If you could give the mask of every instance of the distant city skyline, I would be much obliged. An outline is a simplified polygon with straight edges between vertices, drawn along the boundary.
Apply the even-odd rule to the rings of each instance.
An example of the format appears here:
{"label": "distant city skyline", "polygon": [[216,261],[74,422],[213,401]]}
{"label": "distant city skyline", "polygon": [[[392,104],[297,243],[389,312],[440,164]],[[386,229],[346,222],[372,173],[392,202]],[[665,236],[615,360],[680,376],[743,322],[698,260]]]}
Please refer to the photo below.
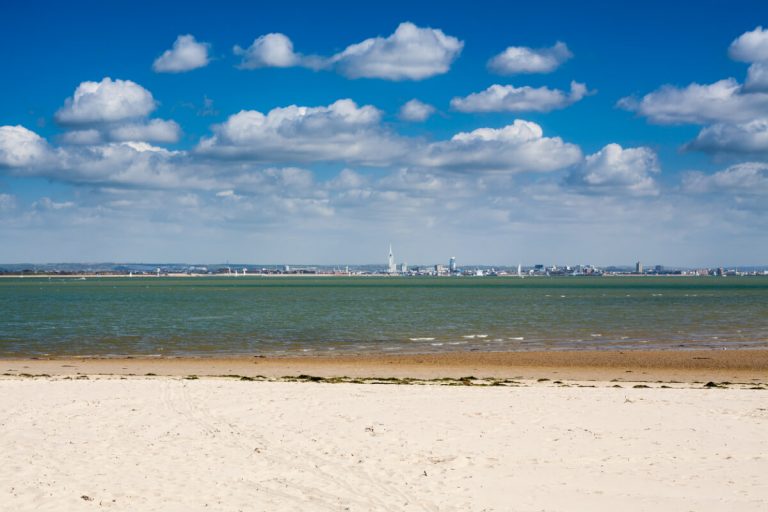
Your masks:
{"label": "distant city skyline", "polygon": [[750,0],[692,5],[652,0],[638,7],[620,4],[557,1],[546,4],[394,2],[367,4],[296,2],[284,7],[249,4],[218,6],[195,1],[154,3],[138,0],[130,5],[90,2],[8,4],[0,21],[0,54],[5,80],[0,81],[0,262],[103,261],[305,261],[323,265],[384,263],[391,242],[397,264],[468,262],[479,265],[581,264],[707,267],[763,265],[768,257],[768,3]]}

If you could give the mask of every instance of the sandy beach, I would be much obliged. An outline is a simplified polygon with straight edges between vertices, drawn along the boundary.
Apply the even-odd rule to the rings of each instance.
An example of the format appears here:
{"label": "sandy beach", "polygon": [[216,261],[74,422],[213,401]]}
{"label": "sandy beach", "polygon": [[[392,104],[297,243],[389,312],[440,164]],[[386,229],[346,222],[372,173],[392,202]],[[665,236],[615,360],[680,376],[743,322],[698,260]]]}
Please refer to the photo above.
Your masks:
{"label": "sandy beach", "polygon": [[542,511],[648,511],[763,511],[768,507],[768,376],[765,351],[658,352],[600,353],[448,354],[425,356],[363,356],[338,358],[94,359],[3,360],[4,374],[0,380],[0,510],[284,511]]}
{"label": "sandy beach", "polygon": [[439,511],[648,511],[764,511],[768,505],[768,400],[768,391],[736,386],[718,390],[682,384],[636,388],[629,384],[523,381],[511,386],[470,386],[339,384],[242,381],[222,378],[132,377],[6,377],[0,381],[0,459],[0,501],[2,510],[283,511]]}

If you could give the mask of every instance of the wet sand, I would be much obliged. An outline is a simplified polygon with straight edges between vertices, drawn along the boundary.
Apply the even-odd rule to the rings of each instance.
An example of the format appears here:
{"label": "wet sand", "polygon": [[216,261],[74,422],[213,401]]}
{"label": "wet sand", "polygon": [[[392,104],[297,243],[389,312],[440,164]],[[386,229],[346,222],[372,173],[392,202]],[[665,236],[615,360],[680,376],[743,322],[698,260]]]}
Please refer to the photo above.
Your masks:
{"label": "wet sand", "polygon": [[218,357],[68,357],[25,359],[0,359],[0,373],[7,377],[24,374],[61,376],[72,375],[113,375],[220,376],[225,375],[278,377],[304,375],[327,377],[385,377],[430,379],[446,377],[457,378],[465,376],[526,379],[553,378],[588,381],[619,381],[634,382],[659,381],[704,382],[709,381],[768,382],[768,350],[680,350],[640,351],[623,351],[474,352],[389,355],[360,354],[356,355],[276,357],[252,356]]}

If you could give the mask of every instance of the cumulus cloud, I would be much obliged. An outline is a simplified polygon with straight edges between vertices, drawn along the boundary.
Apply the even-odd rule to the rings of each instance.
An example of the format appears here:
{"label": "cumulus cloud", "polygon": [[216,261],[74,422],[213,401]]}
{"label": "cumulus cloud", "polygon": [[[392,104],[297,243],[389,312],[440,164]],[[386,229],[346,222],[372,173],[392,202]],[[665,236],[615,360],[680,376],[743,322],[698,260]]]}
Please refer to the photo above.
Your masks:
{"label": "cumulus cloud", "polygon": [[748,91],[768,91],[768,31],[759,26],[754,30],[743,34],[733,41],[729,48],[729,55],[735,60],[752,63],[748,70],[747,78],[744,85],[744,89]]}
{"label": "cumulus cloud", "polygon": [[307,107],[293,106],[274,109],[266,114],[256,111],[243,111],[230,117],[227,121],[213,128],[214,134],[202,140],[195,150],[197,154],[212,158],[258,162],[290,163],[331,161],[378,166],[410,166],[461,171],[544,172],[560,169],[577,162],[581,156],[579,148],[556,137],[544,137],[541,127],[535,123],[519,120],[501,129],[484,128],[456,134],[450,140],[431,142],[418,138],[401,137],[385,129],[380,122],[381,112],[371,106],[359,106],[347,98],[324,107]]}
{"label": "cumulus cloud", "polygon": [[152,189],[181,187],[188,188],[212,188],[216,182],[210,176],[210,171],[189,160],[184,153],[171,151],[143,142],[101,143],[97,144],[69,145],[53,148],[41,137],[24,127],[0,127],[0,167],[5,167],[12,175],[22,177],[38,176],[69,183],[101,185],[116,185]]}
{"label": "cumulus cloud", "polygon": [[237,45],[233,48],[233,53],[243,57],[239,67],[245,69],[255,69],[265,67],[290,67],[300,65],[303,60],[302,56],[294,52],[292,41],[285,35],[281,33],[270,33],[256,38],[252,44],[247,48],[243,48]]}
{"label": "cumulus cloud", "polygon": [[520,112],[524,111],[543,112],[564,108],[580,100],[589,93],[585,84],[572,81],[570,87],[570,92],[544,87],[533,88],[529,86],[517,87],[510,85],[493,85],[481,92],[471,94],[465,97],[456,97],[451,100],[451,107],[462,112]]}
{"label": "cumulus cloud", "polygon": [[748,68],[747,77],[743,88],[747,91],[751,91],[768,92],[768,62],[758,62],[753,64]]}
{"label": "cumulus cloud", "polygon": [[483,171],[492,171],[513,173],[532,172],[548,172],[565,168],[578,162],[581,158],[581,152],[578,146],[564,142],[560,137],[544,137],[542,128],[536,123],[520,120],[516,120],[511,124],[499,129],[482,128],[469,132],[462,132],[455,135],[449,140],[430,144],[419,162],[424,166],[464,172]]}
{"label": "cumulus cloud", "polygon": [[0,126],[0,167],[16,168],[21,167],[39,165],[45,161],[49,154],[49,147],[45,140],[33,131],[29,130],[22,126],[17,125],[15,126]]}
{"label": "cumulus cloud", "polygon": [[242,57],[241,68],[252,69],[267,67],[285,67],[300,66],[316,69],[334,69],[348,78],[377,78],[396,81],[405,80],[419,80],[446,73],[463,48],[463,42],[436,29],[419,27],[409,22],[403,22],[390,36],[370,38],[353,45],[330,57],[307,55],[295,52],[293,43],[288,36],[280,33],[271,33],[258,37],[248,49],[236,45],[232,52]]}
{"label": "cumulus cloud", "polygon": [[547,48],[509,47],[488,62],[488,68],[495,73],[506,75],[528,73],[550,73],[574,56],[565,43],[558,41],[554,46]]}
{"label": "cumulus cloud", "polygon": [[153,71],[160,73],[178,73],[192,70],[207,66],[209,62],[209,57],[208,53],[210,46],[209,44],[196,41],[194,36],[189,34],[178,36],[171,49],[167,50],[153,62]]}
{"label": "cumulus cloud", "polygon": [[174,143],[178,141],[181,133],[181,128],[175,121],[159,119],[146,119],[157,105],[150,92],[134,82],[105,78],[100,82],[83,82],[77,88],[73,96],[65,101],[65,105],[57,112],[56,119],[68,130],[57,138],[61,143],[73,145],[93,145],[109,142],[124,142],[128,141],[162,143]]}
{"label": "cumulus cloud", "polygon": [[619,103],[620,107],[636,112],[654,122],[662,124],[704,124],[720,122],[742,122],[751,120],[760,115],[768,115],[768,93],[744,93],[742,86],[733,77],[710,84],[700,84],[694,83],[682,88],[666,85],[644,96],[639,100],[632,98],[623,98]]}
{"label": "cumulus cloud", "polygon": [[582,164],[569,178],[570,182],[592,191],[600,191],[614,193],[627,193],[631,195],[659,195],[659,188],[652,175],[660,172],[657,155],[654,151],[646,147],[624,148],[614,143],[607,145],[599,151],[586,157]]}
{"label": "cumulus cloud", "polygon": [[76,130],[70,130],[61,135],[59,139],[62,143],[72,145],[95,145],[107,142],[142,142],[165,143],[174,143],[178,141],[181,133],[181,128],[175,121],[158,119],[153,119],[146,122],[125,123],[111,124],[100,126],[99,129],[92,128]]}
{"label": "cumulus cloud", "polygon": [[151,93],[141,86],[129,80],[116,80],[106,77],[100,82],[85,81],[80,84],[76,89],[72,97],[66,99],[63,107],[56,112],[55,119],[60,123],[66,125],[77,125],[116,122],[146,117],[158,106]]}
{"label": "cumulus cloud", "polygon": [[417,99],[412,99],[404,104],[400,109],[398,115],[401,120],[413,122],[421,122],[426,120],[435,112],[435,108],[431,105],[425,103]]}
{"label": "cumulus cloud", "polygon": [[695,140],[686,145],[686,149],[695,150],[711,153],[725,153],[768,154],[768,119],[763,118],[744,123],[728,124],[721,123],[708,126],[702,129]]}
{"label": "cumulus cloud", "polygon": [[371,105],[359,106],[352,100],[343,99],[326,106],[315,107],[293,106],[272,109],[266,114],[256,111],[242,111],[229,117],[225,122],[214,127],[214,135],[203,139],[197,147],[198,153],[221,157],[242,158],[265,162],[278,161],[345,161],[374,163],[391,161],[406,152],[405,143],[400,138],[382,129],[380,125],[381,112]]}
{"label": "cumulus cloud", "polygon": [[731,166],[723,170],[710,175],[700,172],[691,172],[684,177],[683,184],[684,190],[694,193],[729,192],[750,195],[763,195],[768,192],[768,164],[760,162],[746,162]]}
{"label": "cumulus cloud", "polygon": [[768,150],[768,31],[759,26],[755,30],[744,33],[733,41],[729,48],[729,56],[735,60],[752,63],[748,70],[745,83],[741,84],[732,77],[709,84],[693,83],[685,87],[665,85],[641,98],[627,97],[620,100],[618,106],[637,113],[653,122],[661,124],[695,124],[704,125],[696,139],[685,145],[684,149],[702,151],[715,154],[725,153],[738,154],[765,154]]}
{"label": "cumulus cloud", "polygon": [[758,26],[752,31],[747,32],[741,35],[732,42],[729,48],[729,54],[732,59],[739,61],[747,62],[768,61],[768,30],[764,30],[762,26]]}
{"label": "cumulus cloud", "polygon": [[439,29],[421,28],[408,21],[399,25],[393,34],[385,38],[381,37],[371,38],[349,46],[343,51],[333,56],[330,60],[342,74],[350,78],[380,78],[390,80],[419,80],[446,73],[463,48],[463,42],[456,38],[447,35]]}

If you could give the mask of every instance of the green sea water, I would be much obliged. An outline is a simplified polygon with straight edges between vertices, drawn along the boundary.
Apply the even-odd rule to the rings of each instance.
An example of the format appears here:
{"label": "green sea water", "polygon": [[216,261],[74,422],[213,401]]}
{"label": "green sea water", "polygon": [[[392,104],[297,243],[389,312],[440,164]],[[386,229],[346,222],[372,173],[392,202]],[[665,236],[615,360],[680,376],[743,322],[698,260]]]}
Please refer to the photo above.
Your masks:
{"label": "green sea water", "polygon": [[162,355],[368,353],[404,353],[466,350],[495,351],[594,349],[709,348],[755,348],[768,346],[768,277],[693,278],[685,277],[548,278],[470,277],[453,278],[323,277],[221,277],[175,278],[0,278],[0,357],[54,355]]}

